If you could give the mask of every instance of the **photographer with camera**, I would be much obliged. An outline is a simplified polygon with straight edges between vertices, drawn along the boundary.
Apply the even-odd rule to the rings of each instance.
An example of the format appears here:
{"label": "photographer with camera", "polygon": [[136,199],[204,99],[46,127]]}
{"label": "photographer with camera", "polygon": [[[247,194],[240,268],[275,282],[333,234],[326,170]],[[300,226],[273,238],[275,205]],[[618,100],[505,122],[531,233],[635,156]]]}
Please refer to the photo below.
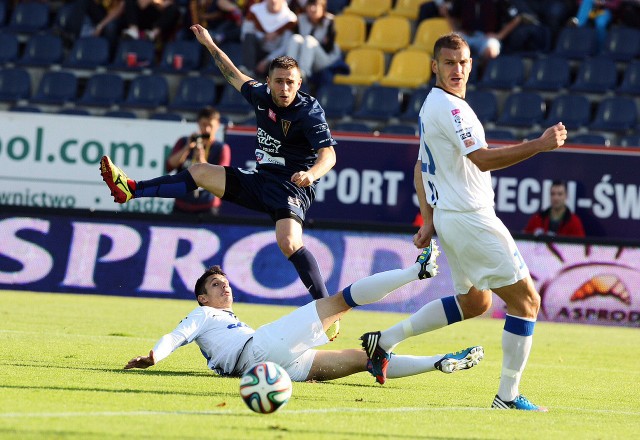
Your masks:
{"label": "photographer with camera", "polygon": [[[178,140],[166,162],[166,172],[180,172],[189,168],[192,164],[207,163],[225,166],[229,166],[231,161],[231,152],[228,144],[216,140],[216,134],[220,127],[220,112],[208,106],[199,111],[197,118],[198,131],[187,137],[183,137]],[[184,196],[175,199],[173,213],[207,213],[217,215],[221,200],[206,190],[198,188]]]}

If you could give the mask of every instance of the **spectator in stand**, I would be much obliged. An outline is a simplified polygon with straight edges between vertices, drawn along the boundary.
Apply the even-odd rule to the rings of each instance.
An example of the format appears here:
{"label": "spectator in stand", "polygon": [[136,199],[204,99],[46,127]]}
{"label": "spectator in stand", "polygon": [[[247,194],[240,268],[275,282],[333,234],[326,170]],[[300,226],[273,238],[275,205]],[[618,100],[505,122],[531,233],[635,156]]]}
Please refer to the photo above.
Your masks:
{"label": "spectator in stand", "polygon": [[122,18],[125,6],[125,0],[75,0],[73,9],[72,30],[76,37],[93,36],[103,36],[108,40],[112,48],[116,46],[122,27],[121,18]]}
{"label": "spectator in stand", "polygon": [[180,12],[173,0],[125,0],[124,22],[126,27],[123,33],[125,38],[138,39],[146,39],[163,43],[172,39],[176,31],[180,16]]}
{"label": "spectator in stand", "polygon": [[305,12],[298,15],[297,33],[290,38],[285,54],[296,59],[297,58],[303,78],[310,78],[312,74],[328,67],[340,59],[343,54],[335,42],[334,16],[326,12],[327,0],[307,0],[305,8]]}
{"label": "spectator in stand", "polygon": [[565,26],[568,20],[576,13],[577,5],[575,0],[512,0],[512,2],[518,9],[525,18],[534,23],[541,23],[549,28],[552,34],[552,41],[555,41],[560,32]]}
{"label": "spectator in stand", "polygon": [[[230,166],[231,158],[231,150],[228,144],[219,141],[215,138],[221,126],[220,117],[220,112],[211,107],[205,107],[199,111],[197,118],[198,131],[187,137],[183,137],[178,140],[166,162],[166,172],[180,172],[186,170],[193,164],[206,163],[223,166]],[[175,199],[173,212],[184,213],[209,213],[217,216],[222,201],[209,192],[197,187],[195,190]]]}
{"label": "spectator in stand", "polygon": [[214,40],[218,45],[225,41],[240,41],[240,35],[243,18],[242,11],[235,0],[189,0],[189,9],[191,24],[199,24],[208,29]]}
{"label": "spectator in stand", "polygon": [[286,53],[287,45],[297,21],[297,16],[290,10],[286,0],[265,0],[250,6],[242,26],[241,38],[243,43],[243,65],[242,70],[264,76],[271,60]]}
{"label": "spectator in stand", "polygon": [[553,181],[550,191],[551,207],[534,214],[529,220],[524,232],[536,235],[550,235],[580,237],[585,237],[585,233],[582,222],[578,216],[570,210],[566,204],[567,196],[567,187],[565,182],[561,181]]}
{"label": "spectator in stand", "polygon": [[612,21],[614,14],[622,4],[622,0],[581,0],[576,16],[573,18],[572,23],[580,27],[587,26],[589,23],[593,23],[597,33],[599,46],[602,47],[605,42],[609,25]]}

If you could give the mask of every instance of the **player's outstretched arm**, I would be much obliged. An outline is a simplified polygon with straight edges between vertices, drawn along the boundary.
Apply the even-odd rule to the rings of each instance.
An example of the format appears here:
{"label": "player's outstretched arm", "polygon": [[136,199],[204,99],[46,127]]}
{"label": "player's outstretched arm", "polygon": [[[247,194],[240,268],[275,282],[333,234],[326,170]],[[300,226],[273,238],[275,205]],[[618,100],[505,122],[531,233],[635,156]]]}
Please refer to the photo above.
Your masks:
{"label": "player's outstretched arm", "polygon": [[129,369],[138,368],[145,369],[156,364],[156,360],[154,355],[154,351],[151,349],[148,356],[140,356],[132,359],[125,365],[124,369]]}
{"label": "player's outstretched arm", "polygon": [[313,184],[315,180],[319,179],[327,173],[336,163],[336,155],[333,147],[323,147],[318,152],[318,157],[314,165],[309,170],[297,172],[292,175],[291,180],[293,183],[300,187],[307,187]]}
{"label": "player's outstretched arm", "polygon": [[539,153],[553,150],[558,148],[563,145],[567,137],[567,130],[563,124],[560,122],[544,130],[546,131],[539,138],[516,145],[493,148],[482,148],[467,155],[470,160],[483,171],[492,171],[508,167],[527,159]]}
{"label": "player's outstretched arm", "polygon": [[247,81],[251,80],[252,78],[242,73],[233,63],[230,59],[214,42],[207,29],[198,24],[195,24],[190,27],[197,39],[210,53],[214,59],[216,65],[224,77],[236,90],[240,91],[242,85]]}

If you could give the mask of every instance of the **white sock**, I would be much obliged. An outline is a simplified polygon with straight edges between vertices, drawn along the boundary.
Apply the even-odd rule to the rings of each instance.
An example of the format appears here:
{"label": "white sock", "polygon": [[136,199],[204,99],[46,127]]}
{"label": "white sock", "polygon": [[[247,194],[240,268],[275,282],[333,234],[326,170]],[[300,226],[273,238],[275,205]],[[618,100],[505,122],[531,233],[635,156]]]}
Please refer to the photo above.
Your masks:
{"label": "white sock", "polygon": [[430,302],[406,319],[388,329],[381,332],[381,337],[378,343],[385,351],[389,352],[393,350],[397,344],[410,337],[432,331],[443,327],[449,324],[445,311],[442,300],[438,299]]}
{"label": "white sock", "polygon": [[[513,401],[519,394],[519,385],[522,373],[524,371],[532,345],[532,335],[524,336],[515,334],[505,330],[504,329],[502,339],[503,360],[498,395],[503,401]],[[518,317],[516,318],[526,321],[535,322],[535,320]]]}
{"label": "white sock", "polygon": [[377,273],[359,280],[355,282],[343,291],[345,297],[345,301],[350,304],[361,305],[370,304],[381,300],[394,290],[412,281],[417,280],[420,267],[420,263],[416,263],[410,267],[405,269],[398,269]]}
{"label": "white sock", "polygon": [[445,355],[425,356],[393,355],[389,362],[387,372],[387,378],[396,378],[409,376],[436,370],[435,369],[434,364]]}

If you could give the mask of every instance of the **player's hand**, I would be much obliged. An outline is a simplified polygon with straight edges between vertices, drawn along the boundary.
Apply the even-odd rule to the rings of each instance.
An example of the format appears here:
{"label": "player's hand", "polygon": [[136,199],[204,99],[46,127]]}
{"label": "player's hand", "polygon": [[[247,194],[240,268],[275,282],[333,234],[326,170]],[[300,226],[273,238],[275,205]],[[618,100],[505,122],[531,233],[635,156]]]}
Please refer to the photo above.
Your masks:
{"label": "player's hand", "polygon": [[544,151],[550,151],[562,146],[567,138],[567,131],[565,126],[560,122],[545,130],[545,131],[539,138],[543,143]]}
{"label": "player's hand", "polygon": [[433,235],[434,231],[432,226],[427,226],[423,225],[414,236],[413,239],[414,244],[418,249],[422,249],[429,246]]}
{"label": "player's hand", "polygon": [[208,48],[208,47],[212,46],[216,47],[210,34],[207,29],[198,24],[193,24],[190,28],[194,34],[197,40],[203,45]]}
{"label": "player's hand", "polygon": [[125,365],[124,369],[129,369],[138,368],[145,369],[151,366],[155,365],[156,362],[153,350],[151,350],[148,356],[141,356],[134,358],[129,361],[127,365]]}
{"label": "player's hand", "polygon": [[315,177],[312,172],[308,171],[303,171],[292,174],[291,181],[299,187],[307,187],[311,185],[315,181]]}

